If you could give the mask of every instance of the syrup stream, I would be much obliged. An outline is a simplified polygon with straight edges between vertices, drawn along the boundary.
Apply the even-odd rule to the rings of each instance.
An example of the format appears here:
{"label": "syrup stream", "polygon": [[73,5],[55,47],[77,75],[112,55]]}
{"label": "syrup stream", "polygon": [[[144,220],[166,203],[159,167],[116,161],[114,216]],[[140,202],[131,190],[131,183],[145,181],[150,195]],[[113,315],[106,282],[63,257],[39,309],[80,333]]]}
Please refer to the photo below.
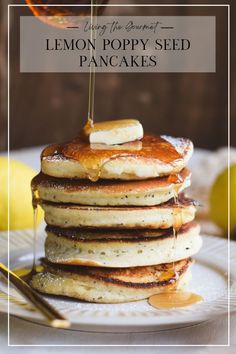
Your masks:
{"label": "syrup stream", "polygon": [[33,217],[34,221],[33,224],[33,263],[31,272],[32,274],[36,273],[36,262],[37,244],[37,239],[38,241],[37,234],[37,224],[38,210],[38,206],[37,204],[34,208],[33,206],[33,213],[34,213]]}
{"label": "syrup stream", "polygon": [[38,242],[37,228],[38,210],[39,198],[37,188],[32,182],[31,184],[32,199],[33,215],[33,260],[31,269],[27,268],[26,267],[13,269],[13,272],[24,280],[24,281],[29,282],[32,278],[32,276],[41,271],[42,271],[42,267],[41,266],[37,266],[36,258],[37,250],[37,240]]}
{"label": "syrup stream", "polygon": [[[94,62],[90,67],[89,78],[89,86],[88,107],[88,123],[92,126],[93,126],[94,120],[94,107],[95,87],[95,74],[96,74]],[[94,28],[97,22],[97,11],[96,0],[91,0],[91,22],[92,28],[90,34],[90,39],[92,43],[96,38],[96,32]],[[96,56],[96,50],[91,47],[90,48],[90,58],[91,60],[92,56]]]}

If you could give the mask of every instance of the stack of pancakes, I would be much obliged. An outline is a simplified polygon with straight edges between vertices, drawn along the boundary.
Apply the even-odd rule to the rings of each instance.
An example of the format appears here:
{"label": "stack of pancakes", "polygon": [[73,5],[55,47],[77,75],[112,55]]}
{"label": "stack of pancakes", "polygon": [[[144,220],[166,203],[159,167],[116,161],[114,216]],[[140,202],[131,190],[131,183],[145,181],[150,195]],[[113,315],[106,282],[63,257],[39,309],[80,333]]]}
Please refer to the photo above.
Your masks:
{"label": "stack of pancakes", "polygon": [[91,145],[80,137],[69,143],[49,146],[43,151],[41,159],[41,171],[32,182],[33,190],[37,192],[40,203],[45,212],[46,228],[45,257],[43,261],[44,271],[34,276],[31,282],[33,287],[41,292],[72,297],[92,302],[115,303],[139,300],[172,289],[181,289],[186,287],[191,277],[190,268],[192,262],[190,257],[198,252],[201,246],[201,239],[198,225],[194,220],[196,208],[194,202],[183,193],[184,189],[190,185],[190,171],[185,167],[193,151],[193,145],[188,139],[167,137],[158,137],[146,135],[142,140],[117,146]]}

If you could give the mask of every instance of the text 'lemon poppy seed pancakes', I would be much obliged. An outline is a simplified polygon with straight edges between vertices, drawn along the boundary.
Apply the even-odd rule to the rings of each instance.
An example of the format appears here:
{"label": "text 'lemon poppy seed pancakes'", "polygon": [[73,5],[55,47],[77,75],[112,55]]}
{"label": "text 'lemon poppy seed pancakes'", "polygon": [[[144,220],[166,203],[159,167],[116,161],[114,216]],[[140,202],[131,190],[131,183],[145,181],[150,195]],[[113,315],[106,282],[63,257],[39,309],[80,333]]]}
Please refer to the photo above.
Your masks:
{"label": "text 'lemon poppy seed pancakes'", "polygon": [[[188,139],[165,136],[143,135],[139,122],[134,120],[123,120],[99,124],[92,132],[85,129],[78,137],[67,143],[47,146],[43,151],[41,157],[41,172],[32,180],[32,191],[45,212],[46,229],[45,258],[42,262],[44,271],[33,276],[31,284],[34,288],[43,293],[67,296],[91,302],[112,303],[135,301],[145,299],[153,295],[177,289],[186,289],[191,278],[191,257],[198,252],[202,244],[199,225],[194,221],[196,209],[195,202],[187,197],[184,190],[190,186],[191,173],[186,166],[193,152],[193,143]],[[134,138],[138,133],[139,140],[132,141],[132,127],[136,128]],[[117,141],[125,141],[118,145]]]}

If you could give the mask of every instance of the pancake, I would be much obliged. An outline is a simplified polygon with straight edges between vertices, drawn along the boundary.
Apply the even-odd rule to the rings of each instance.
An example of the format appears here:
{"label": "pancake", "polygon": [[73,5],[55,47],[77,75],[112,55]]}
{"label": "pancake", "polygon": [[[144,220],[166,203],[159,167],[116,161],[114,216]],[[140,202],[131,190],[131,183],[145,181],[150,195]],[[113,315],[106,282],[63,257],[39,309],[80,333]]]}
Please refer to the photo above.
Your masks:
{"label": "pancake", "polygon": [[111,267],[131,267],[152,265],[172,262],[187,258],[197,253],[201,247],[202,243],[202,239],[199,235],[200,228],[197,223],[193,222],[180,227],[176,237],[173,233],[173,229],[161,230],[122,230],[118,231],[98,230],[89,231],[83,230],[63,229],[47,226],[46,230],[48,235],[45,244],[45,255],[50,262],[55,263],[92,266]]}
{"label": "pancake", "polygon": [[99,178],[106,179],[113,179],[132,180],[153,178],[180,172],[185,167],[193,152],[193,145],[190,140],[183,138],[176,138],[165,136],[161,136],[145,135],[142,140],[120,145],[110,146],[99,144],[90,144],[81,137],[78,137],[68,143],[63,144],[51,145],[44,149],[41,156],[41,166],[43,174],[61,178],[79,178],[81,179],[88,178],[96,182]]}
{"label": "pancake", "polygon": [[58,265],[46,262],[44,272],[36,274],[32,279],[31,284],[33,288],[43,293],[66,296],[75,298],[91,302],[104,303],[118,303],[134,301],[145,299],[152,295],[166,291],[169,289],[181,289],[186,287],[191,275],[189,271],[191,263],[191,259],[186,259],[175,263],[159,265],[142,267],[126,268],[103,268],[76,266]]}
{"label": "pancake", "polygon": [[82,180],[62,179],[48,176],[41,173],[34,178],[32,182],[33,188],[38,190],[40,199],[41,199],[58,203],[73,203],[83,205],[114,206],[125,206],[131,205],[136,206],[157,205],[163,203],[176,196],[178,192],[182,191],[190,185],[190,171],[184,168],[180,173],[164,177],[140,181],[128,181],[106,180],[100,180],[95,183],[87,180]]}
{"label": "pancake", "polygon": [[178,227],[193,220],[195,215],[196,208],[192,199],[181,196],[175,203],[173,199],[160,205],[155,206],[137,207],[109,207],[83,206],[72,204],[61,204],[44,201],[40,204],[45,212],[45,220],[47,224],[66,228],[71,227],[118,228],[124,229],[135,228],[151,228],[156,229],[161,228]]}

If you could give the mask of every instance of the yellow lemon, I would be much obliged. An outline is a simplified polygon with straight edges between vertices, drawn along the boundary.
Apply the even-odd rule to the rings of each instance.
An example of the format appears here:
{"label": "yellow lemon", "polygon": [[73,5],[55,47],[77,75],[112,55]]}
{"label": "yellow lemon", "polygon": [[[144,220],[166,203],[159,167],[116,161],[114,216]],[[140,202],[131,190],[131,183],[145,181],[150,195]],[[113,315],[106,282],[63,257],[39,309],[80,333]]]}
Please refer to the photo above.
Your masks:
{"label": "yellow lemon", "polygon": [[[213,221],[224,231],[225,235],[227,234],[228,226],[228,168],[226,168],[216,179],[211,189],[209,198],[210,214]],[[230,174],[230,217],[231,221],[230,226],[230,230],[233,231],[236,227],[236,164],[231,165],[229,172]]]}
{"label": "yellow lemon", "polygon": [[[10,189],[9,201],[10,227],[11,230],[29,228],[33,228],[33,214],[31,190],[30,184],[32,179],[36,174],[34,170],[28,166],[18,161],[10,160],[10,181],[9,185]],[[7,230],[8,224],[8,163],[6,157],[0,157],[0,201],[1,199],[0,208],[0,230]],[[37,220],[39,224],[43,217],[43,211],[39,208]]]}

